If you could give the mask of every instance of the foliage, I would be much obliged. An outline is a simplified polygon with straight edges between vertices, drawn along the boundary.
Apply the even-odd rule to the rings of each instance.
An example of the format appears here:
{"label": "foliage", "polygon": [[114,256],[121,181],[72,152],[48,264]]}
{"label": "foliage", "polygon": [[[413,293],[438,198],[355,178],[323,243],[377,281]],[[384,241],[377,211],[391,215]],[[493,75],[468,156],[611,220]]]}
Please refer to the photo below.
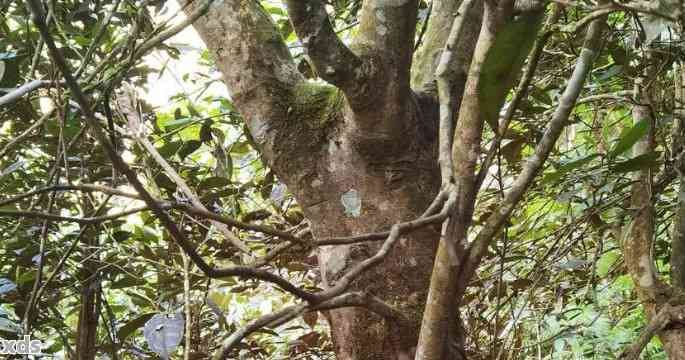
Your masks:
{"label": "foliage", "polygon": [[[646,323],[634,295],[632,281],[622,268],[621,229],[631,217],[628,199],[634,171],[650,168],[661,176],[671,167],[675,63],[682,53],[676,41],[659,40],[659,30],[673,25],[656,19],[643,31],[635,26],[635,18],[618,12],[610,17],[612,30],[581,100],[574,111],[572,121],[543,175],[490,249],[479,277],[464,297],[470,351],[482,358],[581,358],[614,359]],[[222,340],[251,320],[294,303],[294,298],[271,285],[233,277],[210,281],[194,268],[185,266],[182,253],[148,210],[97,224],[97,231],[83,231],[86,225],[15,216],[30,211],[77,217],[91,217],[118,213],[143,205],[140,201],[108,196],[102,193],[70,191],[47,192],[8,203],[4,200],[30,191],[59,184],[99,184],[129,190],[84,125],[82,112],[71,101],[69,92],[58,84],[31,94],[0,110],[0,211],[0,327],[0,338],[19,338],[39,269],[43,283],[55,271],[32,312],[32,335],[47,342],[46,353],[67,354],[73,352],[85,284],[96,284],[100,304],[96,343],[100,354],[119,354],[120,359],[156,356],[142,334],[146,323],[157,314],[187,312],[193,326],[191,358],[205,358],[216,351]],[[51,2],[51,31],[82,85],[97,102],[97,111],[110,118],[116,127],[127,129],[127,122],[112,106],[121,82],[133,84],[144,93],[156,92],[155,79],[169,71],[196,84],[193,92],[180,92],[164,106],[141,105],[149,140],[211,211],[244,221],[294,233],[307,227],[298,205],[270,169],[265,166],[230,99],[207,90],[220,79],[206,50],[192,69],[153,68],[145,61],[131,58],[139,40],[152,38],[171,25],[163,20],[176,18],[162,1],[67,1]],[[488,178],[475,215],[476,225],[481,224],[521,168],[521,160],[532,153],[570,73],[578,44],[574,35],[555,30],[526,98],[519,108]],[[48,56],[25,7],[18,2],[0,0],[0,88],[14,88],[37,77],[57,82],[61,77]],[[312,312],[292,323],[272,329],[265,328],[242,343],[239,356],[252,359],[331,358],[332,346],[322,313]],[[179,211],[170,212],[204,258],[217,265],[252,263],[278,248],[280,239],[244,229],[231,229],[250,247],[253,257],[240,252],[206,222]],[[176,183],[128,133],[113,131],[119,151],[156,197],[172,202],[188,202]],[[647,123],[632,124],[630,94],[635,78],[647,67],[660,69],[650,88],[658,89],[652,109],[658,119],[656,152],[634,157],[629,150],[648,130]],[[296,244],[264,267],[302,286],[316,288],[318,279],[315,253]],[[668,180],[656,196],[657,230],[654,253],[659,271],[667,276],[670,250],[670,222],[678,196],[673,182]],[[298,69],[310,78],[317,77],[301,50],[281,2],[263,2],[298,61]],[[344,40],[354,35],[361,1],[331,1],[334,22]],[[187,55],[183,47],[166,42],[153,50],[164,58],[177,59]],[[645,350],[645,359],[665,358],[657,339]],[[38,129],[27,132],[52,106],[54,113]],[[649,63],[632,61],[655,49],[660,51]],[[566,12],[570,24],[588,12],[574,9]],[[429,4],[421,2],[421,28],[429,15]],[[353,194],[345,205],[353,213],[358,211]],[[183,278],[189,282],[189,291],[184,290]],[[612,97],[591,99],[607,93]]]}

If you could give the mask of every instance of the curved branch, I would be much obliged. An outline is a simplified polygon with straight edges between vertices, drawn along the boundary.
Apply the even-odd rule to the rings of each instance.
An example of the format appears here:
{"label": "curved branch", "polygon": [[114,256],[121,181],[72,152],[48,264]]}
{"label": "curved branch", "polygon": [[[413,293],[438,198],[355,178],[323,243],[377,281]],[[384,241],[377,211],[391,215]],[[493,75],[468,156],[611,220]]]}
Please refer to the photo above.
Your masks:
{"label": "curved branch", "polygon": [[253,321],[246,326],[233,333],[223,344],[221,351],[216,354],[214,359],[228,359],[231,351],[234,348],[246,337],[264,327],[276,327],[284,324],[309,311],[328,310],[352,306],[365,308],[388,320],[396,323],[401,326],[407,325],[408,320],[404,315],[379,299],[369,294],[361,292],[352,292],[343,294],[321,303],[314,305],[300,304],[287,307],[280,310],[263,316]]}
{"label": "curved branch", "polygon": [[455,204],[456,200],[456,192],[451,192],[449,198],[444,204],[440,213],[393,225],[385,241],[376,254],[356,264],[340,278],[336,281],[335,285],[316,294],[318,300],[326,300],[343,293],[352,282],[355,279],[361,274],[371,268],[379,264],[387,255],[394,245],[402,235],[419,228],[432,224],[438,224],[443,222],[448,216]]}

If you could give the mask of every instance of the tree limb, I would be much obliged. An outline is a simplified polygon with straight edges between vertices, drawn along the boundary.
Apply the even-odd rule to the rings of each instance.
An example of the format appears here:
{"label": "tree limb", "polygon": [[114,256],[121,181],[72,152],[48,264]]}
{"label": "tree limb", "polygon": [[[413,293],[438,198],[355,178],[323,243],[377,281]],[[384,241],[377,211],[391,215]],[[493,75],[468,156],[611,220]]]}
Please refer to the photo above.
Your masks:
{"label": "tree limb", "polygon": [[312,61],[320,77],[341,89],[353,103],[359,95],[358,84],[367,76],[364,62],[345,45],[338,37],[333,28],[324,4],[321,0],[287,0],[288,14],[295,30],[307,54]]}
{"label": "tree limb", "polygon": [[498,209],[491,214],[469,248],[467,257],[460,271],[460,288],[457,293],[461,295],[466,285],[473,275],[492,238],[497,234],[516,206],[519,202],[548,157],[567,122],[590,71],[594,60],[601,50],[601,37],[605,26],[603,18],[598,18],[592,22],[587,32],[582,49],[574,70],[562,95],[558,106],[542,138],[538,143],[534,153],[529,159],[505,196]]}
{"label": "tree limb", "polygon": [[308,311],[312,311],[329,310],[338,308],[354,306],[359,307],[364,307],[382,317],[399,325],[405,325],[408,321],[406,317],[398,311],[375,297],[361,291],[342,294],[324,302],[314,305],[300,304],[286,307],[280,310],[263,316],[251,322],[246,326],[233,333],[222,345],[221,351],[216,354],[214,359],[228,359],[232,350],[245,338],[256,331],[265,327],[275,328],[288,322]]}
{"label": "tree limb", "polygon": [[0,106],[5,106],[12,103],[16,101],[25,95],[29,93],[38,89],[53,86],[54,82],[47,80],[33,80],[12,90],[6,94],[0,97]]}
{"label": "tree limb", "polygon": [[[288,50],[270,17],[261,7],[259,3],[254,1],[226,0],[214,2],[210,7],[208,16],[200,17],[193,25],[210,49],[215,49],[213,55],[228,87],[233,101],[245,119],[251,134],[267,161],[274,167],[275,154],[273,148],[277,143],[276,138],[287,120],[288,106],[295,85],[304,82],[304,78],[298,71]],[[186,11],[191,13],[196,5],[191,4]]]}

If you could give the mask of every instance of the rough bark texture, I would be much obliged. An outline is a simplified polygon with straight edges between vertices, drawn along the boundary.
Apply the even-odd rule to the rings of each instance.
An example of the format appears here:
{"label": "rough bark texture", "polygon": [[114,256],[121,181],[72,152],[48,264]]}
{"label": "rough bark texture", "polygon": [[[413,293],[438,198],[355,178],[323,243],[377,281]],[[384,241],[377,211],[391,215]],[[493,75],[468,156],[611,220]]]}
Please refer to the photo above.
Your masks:
{"label": "rough bark texture", "polygon": [[[676,73],[675,90],[676,109],[675,114],[675,128],[673,132],[673,151],[679,154],[676,164],[679,181],[678,206],[676,210],[673,227],[671,262],[671,275],[673,291],[676,295],[685,291],[685,171],[683,152],[683,147],[685,143],[685,112],[683,108],[685,97],[685,72],[681,63]],[[672,327],[661,333],[661,337],[666,351],[671,359],[685,359],[685,329],[681,327]],[[678,302],[676,305],[685,305]]]}
{"label": "rough bark texture", "polygon": [[[358,34],[349,48],[336,38],[322,2],[317,0],[287,1],[291,22],[318,74],[332,85],[307,82],[297,71],[285,46],[267,14],[254,2],[234,0],[213,3],[209,13],[194,24],[216,60],[235,103],[242,114],[264,158],[294,194],[310,222],[315,237],[343,236],[388,229],[395,222],[415,218],[423,212],[438,190],[440,179],[437,163],[437,106],[434,71],[456,16],[464,17],[458,40],[451,49],[456,55],[447,72],[451,75],[456,107],[468,107],[456,130],[460,143],[453,156],[469,161],[469,167],[460,170],[464,187],[458,224],[463,238],[473,209],[475,172],[484,117],[478,105],[484,88],[479,85],[481,67],[486,59],[493,68],[514,67],[486,80],[502,99],[511,86],[529,47],[523,46],[487,59],[488,46],[484,46],[476,66],[470,63],[479,34],[493,42],[493,28],[512,21],[513,1],[505,1],[481,34],[482,1],[459,15],[460,1],[436,0],[422,47],[414,55],[413,48],[418,2],[410,0],[370,0],[363,3]],[[376,316],[361,308],[348,308],[329,311],[332,335],[338,359],[411,359],[414,355],[440,230],[428,228],[402,239],[382,263],[356,280],[353,287],[362,288],[395,307],[412,321],[405,329],[393,328]],[[322,247],[319,251],[323,287],[330,287],[353,264],[373,254],[379,244]],[[362,205],[360,214],[346,213],[340,198],[345,195],[357,194]],[[469,71],[473,76],[469,99],[461,101]],[[446,324],[456,325],[456,314],[436,314]],[[487,97],[487,110],[496,114],[499,105]],[[524,35],[534,39],[537,24],[530,23],[533,30]],[[449,326],[454,339],[455,335],[456,326]]]}
{"label": "rough bark texture", "polygon": [[[415,218],[423,212],[438,189],[439,181],[436,159],[437,104],[432,98],[415,96],[409,87],[408,64],[411,60],[411,46],[373,45],[384,40],[383,35],[396,33],[385,20],[407,15],[416,18],[415,2],[389,1],[367,1],[362,12],[362,27],[375,30],[375,34],[363,37],[353,46],[356,56],[367,61],[362,78],[369,78],[375,102],[349,101],[344,84],[339,90],[331,86],[306,82],[297,71],[270,19],[253,1],[224,1],[213,5],[209,13],[194,25],[214,56],[228,86],[235,104],[242,114],[265,159],[294,194],[311,223],[315,237],[348,235],[388,229],[394,222]],[[438,236],[437,229],[428,228],[404,238],[380,266],[365,274],[353,284],[385,300],[412,319],[412,325],[402,329],[391,327],[375,315],[361,308],[349,308],[330,311],[332,334],[338,359],[410,359],[415,345]],[[319,255],[324,288],[330,286],[353,263],[375,252],[377,244],[323,247]],[[360,215],[346,214],[340,197],[352,190],[356,191],[362,203]],[[413,38],[413,21],[393,22],[409,39]],[[324,57],[316,66],[325,70],[327,65]],[[307,28],[300,28],[298,33],[307,32]],[[331,82],[342,81],[331,76]]]}
{"label": "rough bark texture", "polygon": [[[682,300],[678,295],[682,290],[679,285],[679,264],[675,264],[673,283],[673,287],[666,285],[660,280],[655,267],[652,251],[655,226],[654,208],[652,201],[652,176],[650,168],[636,173],[631,196],[631,208],[636,209],[637,212],[625,230],[624,241],[625,264],[634,282],[637,295],[644,309],[648,322],[652,322],[659,312],[668,303],[676,302],[670,305],[682,305]],[[632,113],[634,122],[647,121],[650,127],[648,134],[634,145],[633,151],[635,156],[648,153],[655,150],[654,125],[655,120],[648,105],[650,102],[648,90],[644,88],[644,79],[638,79],[636,86],[636,97],[640,100],[640,104],[634,105]],[[666,326],[664,330],[658,333],[666,352],[671,360],[680,360],[685,359],[685,332],[681,325],[675,324],[671,326]],[[676,222],[674,241],[676,257],[679,250],[679,242],[683,240],[678,237],[680,223]],[[682,208],[676,212],[680,213]]]}

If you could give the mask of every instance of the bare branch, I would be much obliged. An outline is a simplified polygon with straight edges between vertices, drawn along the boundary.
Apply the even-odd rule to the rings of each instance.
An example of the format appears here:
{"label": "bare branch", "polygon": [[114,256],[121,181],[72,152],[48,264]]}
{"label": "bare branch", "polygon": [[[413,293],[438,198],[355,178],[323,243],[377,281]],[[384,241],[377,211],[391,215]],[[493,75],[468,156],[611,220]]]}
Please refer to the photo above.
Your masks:
{"label": "bare branch", "polygon": [[[94,217],[75,217],[55,215],[56,214],[31,211],[26,211],[0,210],[0,217],[20,218],[43,219],[61,222],[70,222],[87,225],[110,221],[144,211],[150,210],[149,206],[143,206],[112,214]],[[171,206],[167,204],[168,205],[159,205],[160,208],[171,208]]]}
{"label": "bare branch", "polygon": [[18,202],[20,201],[38,194],[49,192],[64,191],[74,190],[92,192],[101,192],[112,195],[135,199],[141,199],[138,195],[122,191],[112,188],[104,186],[89,184],[74,185],[70,184],[60,184],[41,188],[25,193],[4,200],[0,200],[0,206],[2,206]]}
{"label": "bare branch", "polygon": [[[461,96],[473,53],[481,26],[483,7],[481,1],[476,1],[474,6],[468,7],[470,11],[464,12],[464,1],[440,0],[433,0],[431,15],[422,43],[414,57],[411,79],[412,87],[418,91],[434,91],[435,71],[436,70],[449,35],[455,31],[454,25],[457,17],[461,17],[463,22],[459,31],[461,35],[457,37],[458,43],[452,46],[455,51],[456,60],[452,61],[453,65],[450,71],[459,74],[454,80],[455,94]],[[461,102],[459,98],[455,100],[457,105]]]}
{"label": "bare branch", "polygon": [[54,113],[54,108],[51,108],[48,112],[43,115],[39,120],[19,135],[6,144],[0,151],[0,158],[2,158],[10,151],[12,147],[21,142],[32,134],[34,130],[35,130],[42,126],[50,117]]}
{"label": "bare branch", "polygon": [[54,82],[46,80],[33,80],[15,89],[0,97],[0,106],[5,106],[12,103],[16,101],[25,95],[29,93],[38,89],[53,86]]}
{"label": "bare branch", "polygon": [[376,254],[356,264],[340,278],[336,281],[335,285],[327,289],[316,294],[318,299],[329,299],[340,294],[346,290],[353,280],[357,278],[360,274],[377,265],[384,259],[397,241],[399,240],[400,236],[419,228],[432,224],[438,224],[444,221],[455,205],[456,199],[456,192],[451,192],[449,198],[444,204],[441,212],[437,214],[402,223],[398,223],[392,226],[390,232],[385,241]]}
{"label": "bare branch", "polygon": [[[150,141],[146,137],[143,130],[143,121],[140,113],[136,110],[137,102],[134,88],[127,88],[118,100],[119,109],[123,116],[128,119],[129,129],[135,140],[143,147],[190,201],[195,209],[208,211],[202,203],[197,195],[186,183],[183,179],[167,161],[161,155]],[[227,240],[237,248],[247,254],[252,254],[250,248],[223,224],[215,221],[210,221],[224,236]]]}
{"label": "bare branch", "polygon": [[190,26],[201,17],[206,14],[214,0],[204,0],[197,4],[192,12],[190,12],[184,20],[166,30],[147,40],[138,47],[132,57],[136,59],[140,58],[146,54],[149,50],[167,40],[180,32],[189,26]]}
{"label": "bare branch", "polygon": [[246,337],[258,330],[267,327],[274,328],[284,324],[309,311],[328,310],[352,306],[359,307],[364,307],[382,317],[399,325],[404,326],[408,321],[406,317],[398,311],[383,302],[379,299],[366,293],[357,292],[342,294],[327,301],[314,305],[301,304],[297,305],[289,306],[280,310],[263,316],[253,321],[246,326],[233,333],[222,345],[221,351],[216,354],[214,360],[224,359],[228,359],[231,351]]}

